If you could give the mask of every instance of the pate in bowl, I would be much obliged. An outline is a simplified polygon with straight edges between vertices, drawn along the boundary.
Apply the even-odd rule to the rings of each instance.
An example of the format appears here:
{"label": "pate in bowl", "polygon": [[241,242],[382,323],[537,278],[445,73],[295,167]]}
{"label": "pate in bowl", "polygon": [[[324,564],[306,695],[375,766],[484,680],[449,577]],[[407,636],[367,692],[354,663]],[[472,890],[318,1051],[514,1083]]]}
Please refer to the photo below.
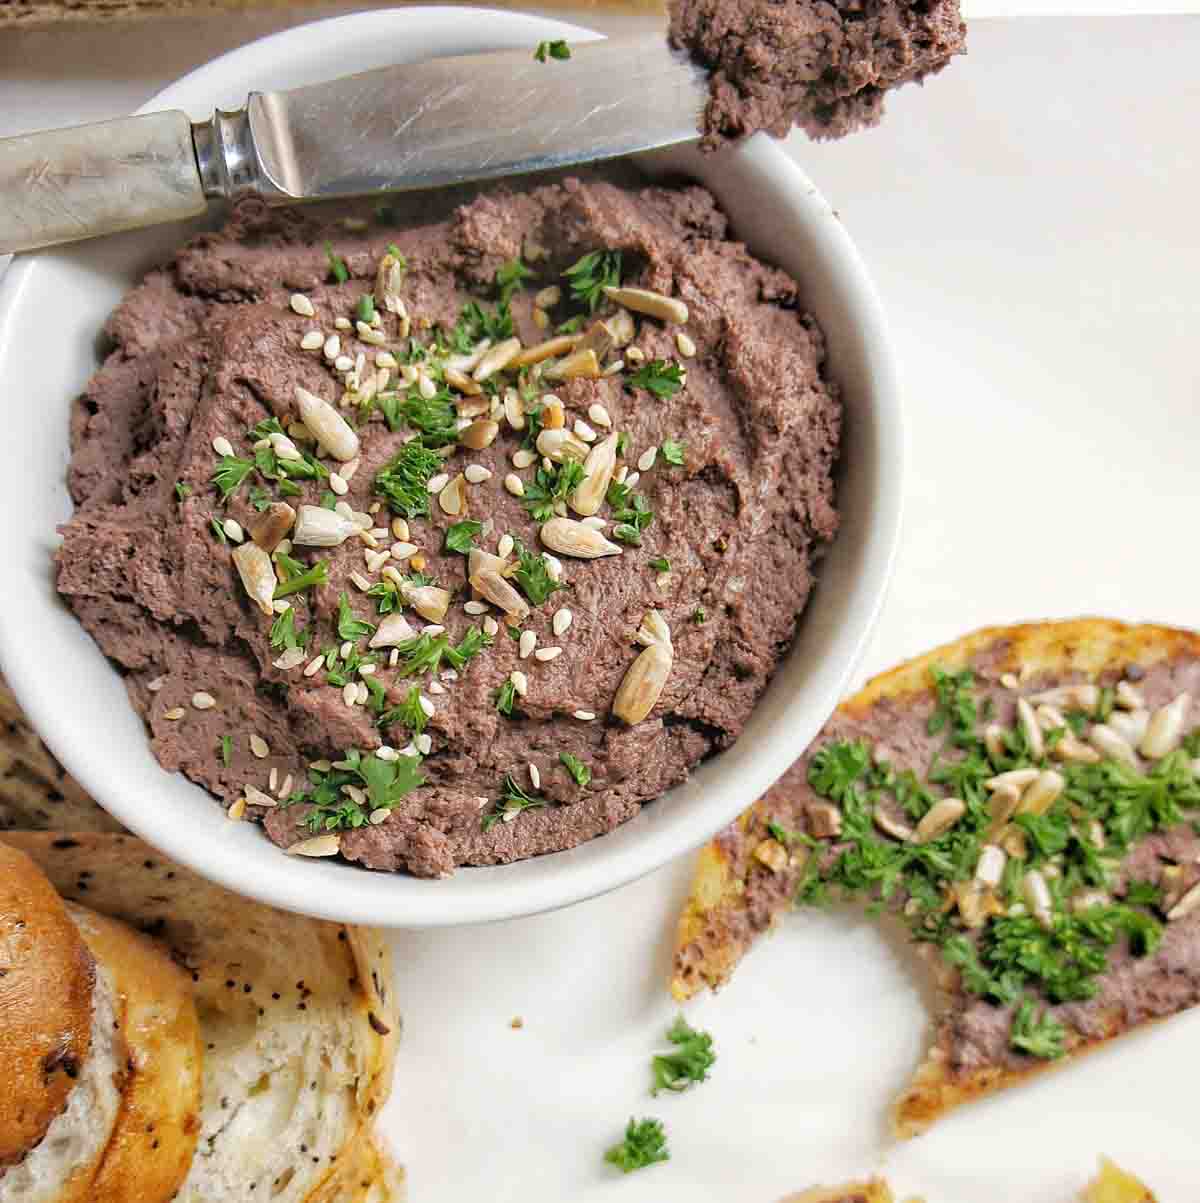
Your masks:
{"label": "pate in bowl", "polygon": [[[624,174],[519,183],[521,202],[474,197],[398,199],[372,223],[372,209],[282,217],[246,208],[131,295],[110,326],[119,350],[74,409],[70,494],[64,484],[71,406],[95,365],[94,338],[120,296],[194,232],[172,228],[20,261],[5,282],[0,367],[10,388],[45,400],[18,413],[24,458],[8,476],[10,586],[0,645],[10,682],[57,755],[116,817],[172,856],[262,901],[331,918],[418,926],[496,919],[552,908],[610,889],[701,843],[784,770],[835,706],[881,605],[899,524],[903,454],[894,372],[876,296],[837,218],[778,146],[759,138],[719,157],[684,150],[642,158]],[[480,11],[465,32],[459,10],[419,9],[342,18],[268,38],[199,69],[150,103],[202,115],[256,87],[291,87],[326,75],[328,62],[385,65],[399,44],[410,59],[587,35],[546,21]],[[55,594],[55,527],[65,522],[57,584],[94,638],[127,672],[126,683]],[[194,781],[207,788],[301,856],[283,857],[251,822],[232,823]],[[200,364],[210,374],[185,412],[169,404]],[[126,521],[149,489],[166,491],[163,516]],[[165,468],[150,455],[177,424],[184,452]],[[177,327],[164,377],[152,328]],[[228,645],[256,647],[244,690]],[[155,376],[142,425],[124,401]],[[259,528],[277,507],[293,511],[273,541]],[[648,190],[643,177],[697,181],[717,198],[688,185]],[[436,287],[453,272],[488,301]],[[329,853],[395,874],[373,874],[310,854]],[[193,532],[190,542],[155,543],[164,529]],[[512,212],[528,226],[509,248]]]}

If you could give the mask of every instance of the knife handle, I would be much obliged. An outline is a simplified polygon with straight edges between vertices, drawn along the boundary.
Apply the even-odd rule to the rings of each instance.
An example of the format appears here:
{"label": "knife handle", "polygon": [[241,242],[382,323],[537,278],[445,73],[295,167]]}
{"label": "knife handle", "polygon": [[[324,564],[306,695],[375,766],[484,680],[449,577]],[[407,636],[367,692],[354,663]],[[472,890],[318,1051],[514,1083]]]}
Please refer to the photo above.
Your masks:
{"label": "knife handle", "polygon": [[197,164],[190,119],[181,111],[170,111],[0,139],[0,253],[22,251],[196,216],[206,209],[205,193]]}

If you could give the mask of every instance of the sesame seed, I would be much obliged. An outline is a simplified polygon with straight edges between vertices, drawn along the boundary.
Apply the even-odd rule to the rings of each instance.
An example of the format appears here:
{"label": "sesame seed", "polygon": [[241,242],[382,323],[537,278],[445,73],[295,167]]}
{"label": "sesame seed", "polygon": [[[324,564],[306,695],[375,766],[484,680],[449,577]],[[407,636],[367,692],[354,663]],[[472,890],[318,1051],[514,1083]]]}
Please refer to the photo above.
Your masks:
{"label": "sesame seed", "polygon": [[183,718],[185,712],[182,707],[174,707],[164,711],[163,718],[170,721],[175,721]]}
{"label": "sesame seed", "polygon": [[658,447],[651,447],[642,453],[637,462],[637,467],[640,472],[646,472],[653,468],[657,458]]}
{"label": "sesame seed", "polygon": [[556,305],[561,299],[561,288],[557,285],[549,285],[535,294],[534,301],[539,308],[548,309]]}
{"label": "sesame seed", "polygon": [[635,471],[627,476],[623,482],[631,488],[635,487],[640,482],[640,472]]}
{"label": "sesame seed", "polygon": [[596,718],[596,714],[591,711],[581,709],[573,712],[573,717],[581,721],[592,721]]}
{"label": "sesame seed", "polygon": [[509,493],[515,496],[519,497],[524,495],[524,488],[523,483],[520,478],[513,473],[509,473],[504,479],[504,486]]}
{"label": "sesame seed", "polygon": [[223,530],[228,539],[235,543],[242,543],[245,537],[242,527],[235,519],[229,518],[223,524]]}
{"label": "sesame seed", "polygon": [[552,624],[553,631],[556,636],[561,636],[572,626],[573,616],[572,612],[568,607],[563,607],[556,611],[553,617]]}
{"label": "sesame seed", "polygon": [[430,753],[432,746],[432,738],[427,734],[423,733],[415,737],[414,743],[418,752],[424,756]]}
{"label": "sesame seed", "polygon": [[532,762],[528,762],[528,770],[529,776],[532,786],[535,790],[540,789],[541,783],[540,772],[537,766]]}
{"label": "sesame seed", "polygon": [[303,672],[304,677],[312,677],[319,671],[323,664],[325,657],[322,655],[318,655],[311,660],[306,666]]}
{"label": "sesame seed", "polygon": [[443,634],[446,631],[444,625],[438,624],[430,624],[423,628],[423,633],[430,635],[432,637]]}
{"label": "sesame seed", "polygon": [[563,571],[563,566],[561,561],[555,556],[547,552],[543,552],[542,557],[547,566],[547,570],[552,579],[558,581],[562,579]]}
{"label": "sesame seed", "polygon": [[337,317],[334,322],[335,328],[339,330],[350,330],[352,326],[351,322],[345,317]]}
{"label": "sesame seed", "polygon": [[334,369],[340,372],[347,373],[353,371],[353,358],[343,354],[338,356],[334,362]]}
{"label": "sesame seed", "polygon": [[506,533],[499,539],[497,551],[498,555],[502,558],[507,558],[513,551],[515,544],[515,540],[511,534]]}
{"label": "sesame seed", "polygon": [[1008,672],[1002,675],[1000,679],[1001,685],[1006,689],[1011,690],[1015,690],[1019,688],[1019,682],[1015,674]]}
{"label": "sesame seed", "polygon": [[340,338],[336,333],[328,337],[324,343],[323,352],[325,358],[331,362],[335,361],[341,352],[341,342]]}
{"label": "sesame seed", "polygon": [[352,681],[346,683],[342,690],[343,703],[348,707],[353,707],[357,699],[357,683]]}
{"label": "sesame seed", "polygon": [[464,471],[464,477],[469,483],[476,484],[483,483],[492,477],[492,472],[482,465],[476,464],[469,464]]}
{"label": "sesame seed", "polygon": [[276,668],[287,671],[297,667],[305,661],[305,653],[302,648],[296,647],[284,651],[273,663]]}
{"label": "sesame seed", "polygon": [[244,816],[247,805],[245,797],[239,797],[230,806],[227,811],[227,818],[232,821],[236,821],[241,820]]}
{"label": "sesame seed", "polygon": [[478,616],[486,613],[487,609],[486,605],[480,602],[472,600],[464,603],[464,611],[469,614],[474,616]]}
{"label": "sesame seed", "polygon": [[510,673],[510,679],[518,695],[526,698],[528,690],[528,680],[525,674],[519,670],[515,670]]}
{"label": "sesame seed", "polygon": [[438,494],[449,483],[449,473],[439,473],[429,479],[427,486],[427,491],[431,494]]}
{"label": "sesame seed", "polygon": [[377,346],[382,346],[387,342],[386,337],[379,331],[368,326],[364,328],[362,323],[358,323],[358,336],[360,340],[370,345]]}
{"label": "sesame seed", "polygon": [[613,424],[608,410],[604,405],[597,402],[592,404],[588,410],[588,417],[595,425],[607,428]]}
{"label": "sesame seed", "polygon": [[252,754],[257,758],[262,759],[267,757],[270,751],[269,746],[263,738],[256,733],[252,733],[249,739],[249,743]]}
{"label": "sesame seed", "polygon": [[302,350],[309,351],[319,350],[323,345],[325,337],[321,331],[313,329],[305,333],[301,339],[299,345]]}
{"label": "sesame seed", "polygon": [[556,646],[538,648],[534,653],[535,659],[542,662],[548,662],[558,657],[563,651],[562,647]]}
{"label": "sesame seed", "polygon": [[519,655],[521,659],[526,659],[532,654],[536,646],[537,640],[536,633],[531,630],[526,630],[522,632],[519,641]]}
{"label": "sesame seed", "polygon": [[440,681],[434,680],[430,680],[428,687],[429,693],[435,695],[443,695],[447,692],[445,687]]}
{"label": "sesame seed", "polygon": [[394,369],[398,367],[397,359],[388,351],[380,351],[376,353],[375,362],[377,368],[386,369]]}
{"label": "sesame seed", "polygon": [[357,672],[358,671],[361,676],[368,676],[376,672],[377,666],[373,663],[368,663],[359,664]]}
{"label": "sesame seed", "polygon": [[580,520],[580,524],[594,530],[603,531],[607,526],[606,520],[596,515],[592,515]]}
{"label": "sesame seed", "polygon": [[484,632],[490,636],[494,636],[498,633],[499,627],[497,620],[489,615],[484,619],[483,626]]}
{"label": "sesame seed", "polygon": [[624,356],[629,362],[636,363],[640,363],[644,361],[645,357],[644,351],[637,347],[632,346],[625,350]]}
{"label": "sesame seed", "polygon": [[374,551],[368,549],[364,551],[365,561],[369,572],[378,572],[390,557],[390,552],[386,549],[378,551]]}
{"label": "sesame seed", "polygon": [[361,591],[366,592],[372,587],[370,581],[360,573],[356,571],[352,571],[349,575],[351,582]]}
{"label": "sesame seed", "polygon": [[290,772],[284,779],[279,788],[276,796],[282,799],[291,794],[294,782],[293,776]]}
{"label": "sesame seed", "polygon": [[368,817],[369,823],[373,825],[378,825],[384,822],[390,816],[390,809],[385,807],[380,807],[371,811]]}
{"label": "sesame seed", "polygon": [[697,348],[695,342],[683,331],[676,332],[675,341],[678,352],[684,358],[691,358],[695,356]]}
{"label": "sesame seed", "polygon": [[276,766],[271,767],[269,774],[268,783],[269,789],[273,792],[275,791],[278,783],[278,770]]}
{"label": "sesame seed", "polygon": [[212,446],[215,453],[222,456],[234,456],[234,448],[228,439],[223,436],[216,436],[212,442]]}
{"label": "sesame seed", "polygon": [[427,399],[431,399],[437,394],[437,385],[429,375],[423,372],[419,375],[418,382],[418,390],[422,398]]}
{"label": "sesame seed", "polygon": [[[266,807],[273,807],[277,805],[276,800],[266,793],[252,785],[246,784],[243,788],[243,793],[247,800],[248,804]],[[270,784],[274,789],[274,782]]]}
{"label": "sesame seed", "polygon": [[344,640],[339,649],[339,654],[342,659],[347,659],[350,655],[353,649],[353,643],[349,640]]}
{"label": "sesame seed", "polygon": [[397,541],[391,545],[390,552],[391,556],[396,559],[401,560],[409,558],[418,552],[419,548],[411,542]]}
{"label": "sesame seed", "polygon": [[203,691],[197,691],[192,695],[191,702],[194,708],[198,710],[207,710],[216,707],[216,699],[210,694]]}
{"label": "sesame seed", "polygon": [[513,454],[512,459],[513,466],[519,469],[527,468],[533,465],[538,457],[534,452],[527,449],[520,449]]}
{"label": "sesame seed", "polygon": [[315,316],[315,310],[310,299],[305,294],[299,293],[294,293],[290,298],[290,306],[293,312],[301,316],[310,317]]}
{"label": "sesame seed", "polygon": [[578,419],[574,422],[573,429],[574,433],[582,440],[589,443],[594,442],[598,436],[594,429],[584,421]]}
{"label": "sesame seed", "polygon": [[399,648],[393,648],[389,655],[389,667],[395,668],[398,664],[399,656]]}
{"label": "sesame seed", "polygon": [[309,767],[313,770],[319,772],[329,772],[333,767],[330,761],[326,759],[320,759],[309,763]]}
{"label": "sesame seed", "polygon": [[393,748],[387,745],[383,745],[374,752],[378,759],[388,762],[395,762],[398,758],[398,752]]}
{"label": "sesame seed", "polygon": [[159,676],[146,683],[146,687],[149,692],[156,693],[162,689],[166,682],[166,676]]}
{"label": "sesame seed", "polygon": [[402,518],[394,518],[391,523],[391,531],[394,537],[398,540],[408,540],[410,532],[408,522]]}
{"label": "sesame seed", "polygon": [[338,473],[334,472],[329,475],[328,481],[330,489],[337,495],[342,496],[348,492],[349,486],[345,479]]}

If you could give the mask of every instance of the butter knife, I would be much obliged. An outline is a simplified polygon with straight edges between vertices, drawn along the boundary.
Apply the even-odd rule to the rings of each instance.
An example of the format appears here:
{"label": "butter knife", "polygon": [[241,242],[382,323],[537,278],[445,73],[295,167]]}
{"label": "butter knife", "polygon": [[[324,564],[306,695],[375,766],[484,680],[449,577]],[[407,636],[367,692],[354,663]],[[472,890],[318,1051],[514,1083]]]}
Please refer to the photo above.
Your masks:
{"label": "butter knife", "polygon": [[16,252],[197,216],[213,201],[251,192],[274,204],[370,195],[546,170],[628,154],[695,139],[708,77],[658,34],[577,44],[567,61],[538,62],[529,49],[443,58],[366,72],[288,91],[250,93],[246,106],[194,124],[182,111],[166,111],[0,140],[0,252]]}

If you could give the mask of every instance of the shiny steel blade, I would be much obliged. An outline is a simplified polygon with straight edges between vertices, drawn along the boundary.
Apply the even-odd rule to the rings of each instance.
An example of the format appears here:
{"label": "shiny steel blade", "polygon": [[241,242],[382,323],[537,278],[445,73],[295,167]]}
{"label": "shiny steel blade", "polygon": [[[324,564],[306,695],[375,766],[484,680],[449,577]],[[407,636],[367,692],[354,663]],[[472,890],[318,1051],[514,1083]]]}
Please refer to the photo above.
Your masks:
{"label": "shiny steel blade", "polygon": [[532,49],[446,58],[376,70],[286,92],[254,93],[247,106],[257,167],[280,192],[298,198],[333,197],[422,188],[540,170],[608,158],[694,139],[707,87],[706,74],[668,47],[662,34],[572,45],[571,60],[536,62]]}

